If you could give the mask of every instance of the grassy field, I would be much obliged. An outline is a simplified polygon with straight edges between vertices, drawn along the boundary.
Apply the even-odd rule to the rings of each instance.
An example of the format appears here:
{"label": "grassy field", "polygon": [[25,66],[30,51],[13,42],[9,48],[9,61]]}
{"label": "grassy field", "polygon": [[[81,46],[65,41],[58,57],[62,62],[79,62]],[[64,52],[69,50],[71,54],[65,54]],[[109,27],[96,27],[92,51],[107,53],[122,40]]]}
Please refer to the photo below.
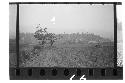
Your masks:
{"label": "grassy field", "polygon": [[[93,46],[85,45],[80,45],[75,44],[71,45],[68,45],[70,46],[64,45],[54,46],[50,47],[46,47],[34,50],[34,47],[36,47],[36,45],[26,45],[21,47],[23,48],[20,48],[20,67],[113,67],[114,63],[113,61],[114,53],[114,47],[112,46],[94,47],[96,46],[92,45]],[[38,45],[37,47],[39,47]]]}
{"label": "grassy field", "polygon": [[9,63],[10,67],[16,67],[16,62],[17,64],[16,59],[16,40],[14,39],[9,39]]}
{"label": "grassy field", "polygon": [[[92,68],[101,67],[113,67],[114,63],[113,61],[114,55],[114,43],[106,39],[104,39],[98,36],[88,35],[85,34],[82,36],[78,34],[76,35],[71,35],[65,34],[61,39],[56,41],[53,45],[54,46],[47,45],[44,47],[40,47],[42,46],[38,45],[38,41],[31,35],[33,34],[26,34],[28,35],[23,34],[23,39],[20,39],[19,49],[20,53],[19,58],[20,67],[84,67],[84,68],[88,67]],[[15,40],[10,40],[10,67],[15,67],[16,65],[16,44]],[[98,39],[102,41],[99,45],[95,43],[87,43],[90,41],[98,41]],[[77,42],[76,40],[77,38]]]}

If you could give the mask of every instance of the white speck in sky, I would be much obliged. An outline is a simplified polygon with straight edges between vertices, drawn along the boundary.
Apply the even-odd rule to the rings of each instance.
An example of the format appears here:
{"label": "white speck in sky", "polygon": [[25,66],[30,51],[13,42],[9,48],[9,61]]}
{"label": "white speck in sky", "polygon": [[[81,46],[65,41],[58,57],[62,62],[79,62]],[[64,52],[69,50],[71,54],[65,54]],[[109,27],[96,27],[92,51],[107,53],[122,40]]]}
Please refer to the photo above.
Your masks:
{"label": "white speck in sky", "polygon": [[55,24],[55,16],[53,16],[53,17],[50,21],[53,23],[51,24]]}

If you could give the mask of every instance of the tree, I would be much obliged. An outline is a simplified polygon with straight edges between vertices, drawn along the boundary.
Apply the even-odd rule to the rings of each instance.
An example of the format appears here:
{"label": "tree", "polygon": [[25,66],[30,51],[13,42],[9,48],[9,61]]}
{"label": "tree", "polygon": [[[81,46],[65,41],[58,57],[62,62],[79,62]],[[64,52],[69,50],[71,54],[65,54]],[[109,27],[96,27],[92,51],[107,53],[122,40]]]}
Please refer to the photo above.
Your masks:
{"label": "tree", "polygon": [[38,30],[34,33],[34,37],[38,40],[40,40],[39,44],[42,45],[46,44],[45,43],[45,34],[47,34],[46,29],[45,27],[44,29],[42,28],[41,27],[39,24],[36,28],[38,28]]}
{"label": "tree", "polygon": [[45,28],[41,28],[41,26],[39,25],[35,28],[39,28],[38,29],[34,34],[34,37],[38,40],[40,40],[39,44],[43,46],[45,46],[45,44],[48,44],[47,41],[49,41],[49,43],[51,46],[52,46],[54,42],[58,39],[60,38],[57,38],[55,34],[53,33],[48,33],[46,26]]}

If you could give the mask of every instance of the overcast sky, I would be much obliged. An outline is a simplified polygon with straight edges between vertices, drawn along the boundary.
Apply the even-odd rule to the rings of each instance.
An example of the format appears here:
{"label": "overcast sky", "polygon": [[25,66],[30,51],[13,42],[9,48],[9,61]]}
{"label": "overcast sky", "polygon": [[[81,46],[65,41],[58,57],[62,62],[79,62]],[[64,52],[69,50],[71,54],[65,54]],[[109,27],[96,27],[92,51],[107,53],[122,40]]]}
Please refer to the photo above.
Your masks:
{"label": "overcast sky", "polygon": [[[43,27],[47,27],[49,32],[56,33],[64,33],[87,32],[97,34],[104,37],[112,39],[114,38],[114,18],[113,5],[95,5],[75,4],[69,5],[61,4],[51,5],[53,4],[43,5],[28,5],[24,4],[26,5],[20,5],[20,21],[20,32],[35,32],[36,30],[35,26],[36,27],[39,23]],[[16,7],[14,6],[10,6],[10,26],[10,34],[15,31],[14,30],[16,20],[14,19],[16,16]]]}

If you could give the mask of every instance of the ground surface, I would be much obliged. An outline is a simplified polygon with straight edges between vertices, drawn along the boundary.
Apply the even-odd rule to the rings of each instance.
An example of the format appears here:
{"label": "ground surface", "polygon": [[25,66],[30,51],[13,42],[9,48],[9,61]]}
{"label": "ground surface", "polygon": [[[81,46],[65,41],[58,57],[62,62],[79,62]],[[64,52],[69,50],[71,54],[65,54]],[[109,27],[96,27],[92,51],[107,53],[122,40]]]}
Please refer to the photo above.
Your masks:
{"label": "ground surface", "polygon": [[67,46],[68,45],[63,45],[48,47],[46,47],[34,50],[35,45],[26,45],[21,47],[23,48],[20,48],[20,66],[23,67],[113,67],[114,63],[113,65],[114,50],[113,46],[106,46],[106,45],[101,47],[97,47],[93,45],[85,45],[74,44]]}
{"label": "ground surface", "polygon": [[[70,34],[72,35],[65,34],[61,35],[64,37],[55,42],[53,45],[53,46],[48,45],[48,44],[43,47],[40,46],[38,42],[33,36],[33,34],[23,34],[21,38],[20,39],[19,49],[20,53],[19,58],[20,67],[85,67],[83,68],[90,67],[109,67],[113,67],[114,63],[113,61],[114,55],[114,43],[110,41],[107,39],[101,38],[101,37],[90,34]],[[12,39],[10,39],[9,43],[10,47],[9,49],[10,63],[10,67],[15,67],[16,65],[16,40]],[[98,44],[98,42],[94,42],[100,40],[102,41]]]}

